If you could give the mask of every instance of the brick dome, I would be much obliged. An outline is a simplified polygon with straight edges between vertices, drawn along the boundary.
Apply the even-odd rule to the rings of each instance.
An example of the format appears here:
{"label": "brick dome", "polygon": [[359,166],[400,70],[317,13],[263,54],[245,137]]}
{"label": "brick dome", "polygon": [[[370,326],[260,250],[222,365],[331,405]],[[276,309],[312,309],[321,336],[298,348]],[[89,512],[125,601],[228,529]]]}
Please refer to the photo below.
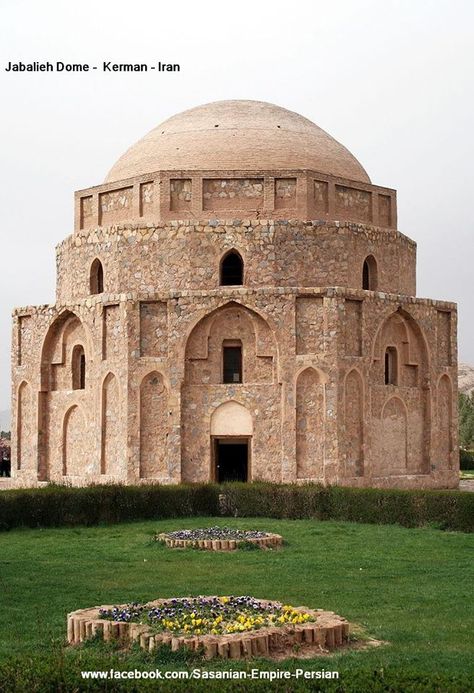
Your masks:
{"label": "brick dome", "polygon": [[156,127],[126,151],[112,167],[105,182],[111,182],[161,170],[237,170],[308,169],[361,182],[371,183],[367,173],[353,155],[341,144],[311,121],[296,113],[270,103],[244,100],[229,100],[216,102],[199,106],[173,116]]}

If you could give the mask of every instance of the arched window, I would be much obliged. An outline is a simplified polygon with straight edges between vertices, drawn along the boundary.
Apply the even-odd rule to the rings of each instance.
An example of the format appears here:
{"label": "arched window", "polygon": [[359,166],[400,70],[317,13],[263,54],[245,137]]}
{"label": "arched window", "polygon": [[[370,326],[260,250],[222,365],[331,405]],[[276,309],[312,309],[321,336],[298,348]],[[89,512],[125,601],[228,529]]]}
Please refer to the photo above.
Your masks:
{"label": "arched window", "polygon": [[75,345],[72,354],[72,389],[85,389],[86,368],[86,364],[84,348],[80,345]]}
{"label": "arched window", "polygon": [[244,267],[242,258],[237,251],[230,251],[222,260],[220,270],[220,285],[226,286],[227,285],[243,285],[243,271]]}
{"label": "arched window", "polygon": [[377,264],[375,258],[370,254],[364,261],[363,265],[362,276],[362,289],[364,290],[377,291]]}
{"label": "arched window", "polygon": [[396,347],[391,346],[386,348],[385,354],[384,373],[385,385],[398,385],[398,353]]}
{"label": "arched window", "polygon": [[91,267],[90,274],[90,294],[98,294],[103,293],[104,289],[104,275],[102,263],[96,258],[93,262]]}

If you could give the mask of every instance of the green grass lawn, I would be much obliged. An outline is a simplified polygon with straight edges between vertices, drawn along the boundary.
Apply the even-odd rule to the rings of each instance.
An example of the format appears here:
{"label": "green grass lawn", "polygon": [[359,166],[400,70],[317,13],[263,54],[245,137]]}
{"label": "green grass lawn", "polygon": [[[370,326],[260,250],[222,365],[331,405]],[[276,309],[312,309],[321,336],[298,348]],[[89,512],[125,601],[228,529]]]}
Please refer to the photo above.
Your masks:
{"label": "green grass lawn", "polygon": [[[349,691],[351,682],[363,675],[375,677],[369,690],[468,690],[469,675],[474,680],[473,589],[473,535],[428,529],[406,529],[401,527],[295,520],[194,518],[121,524],[110,526],[38,530],[16,530],[0,534],[0,582],[2,601],[0,624],[0,677],[14,670],[19,690],[45,690],[34,685],[44,667],[73,682],[81,668],[98,668],[113,661],[123,668],[139,663],[142,668],[185,666],[177,659],[134,653],[128,657],[101,644],[85,647],[64,649],[67,612],[96,605],[175,596],[207,594],[248,594],[298,605],[333,610],[363,627],[368,635],[388,643],[382,647],[341,653],[302,662],[305,669],[337,669]],[[285,548],[275,551],[239,551],[228,553],[168,549],[150,540],[154,532],[214,524],[266,529],[284,535]],[[395,681],[415,672],[421,677],[417,688],[377,688],[374,682]],[[296,668],[295,659],[280,663],[257,663],[262,667]],[[214,669],[230,667],[230,663],[215,661],[198,665]],[[27,678],[24,665],[30,660],[29,668],[38,670],[37,677]],[[428,687],[440,676],[440,688]],[[432,682],[423,689],[423,677]],[[231,667],[247,667],[245,661]]]}

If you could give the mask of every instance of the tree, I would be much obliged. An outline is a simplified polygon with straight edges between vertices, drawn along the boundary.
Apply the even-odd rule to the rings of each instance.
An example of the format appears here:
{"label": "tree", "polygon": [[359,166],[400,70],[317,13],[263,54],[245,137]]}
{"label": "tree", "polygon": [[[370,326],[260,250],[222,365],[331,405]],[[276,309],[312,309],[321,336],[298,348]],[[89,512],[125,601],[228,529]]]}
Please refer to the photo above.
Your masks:
{"label": "tree", "polygon": [[470,449],[474,447],[474,390],[470,395],[461,393],[459,396],[459,438],[460,446],[466,449]]}

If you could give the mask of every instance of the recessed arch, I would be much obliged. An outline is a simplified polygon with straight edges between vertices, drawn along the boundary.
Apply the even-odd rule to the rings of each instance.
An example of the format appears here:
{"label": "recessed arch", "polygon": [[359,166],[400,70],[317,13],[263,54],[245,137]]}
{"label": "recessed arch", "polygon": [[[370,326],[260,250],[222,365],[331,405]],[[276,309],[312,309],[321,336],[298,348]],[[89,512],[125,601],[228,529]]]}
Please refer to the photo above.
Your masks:
{"label": "recessed arch", "polygon": [[92,341],[86,325],[77,314],[69,310],[64,310],[52,320],[44,338],[41,353],[41,383],[40,390],[46,392],[51,390],[66,389],[71,389],[70,358],[72,354],[72,347],[76,344],[82,344],[87,359],[92,350]]}
{"label": "recessed arch", "polygon": [[139,403],[140,421],[139,425],[140,439],[140,453],[139,472],[140,478],[162,478],[168,475],[167,457],[168,437],[168,393],[165,380],[160,372],[153,370],[146,374],[141,381],[139,389]]}
{"label": "recessed arch", "polygon": [[[403,309],[400,308],[387,314],[381,321],[375,334],[372,346],[372,363],[371,376],[373,384],[396,384],[403,387],[419,387],[429,374],[430,358],[427,342],[425,336],[416,319]],[[390,368],[390,361],[396,368],[396,378],[391,378],[385,367]],[[392,376],[395,371],[392,367]]]}
{"label": "recessed arch", "polygon": [[377,262],[372,254],[369,254],[365,259],[363,263],[362,272],[362,289],[365,290],[376,291],[378,287],[378,269]]}
{"label": "recessed arch", "polygon": [[120,443],[120,395],[118,381],[114,373],[110,371],[105,377],[102,384],[101,411],[101,474],[111,474],[119,472],[119,464],[122,454]]}
{"label": "recessed arch", "polygon": [[85,422],[82,410],[78,404],[72,406],[66,411],[63,421],[62,452],[62,459],[63,475],[70,475],[77,476],[84,473],[84,469],[88,461],[88,456],[84,446]]}
{"label": "recessed arch", "polygon": [[381,458],[379,462],[380,469],[384,469],[387,475],[401,475],[407,473],[408,450],[408,412],[405,402],[399,397],[394,396],[387,399],[383,406],[381,419],[382,423]]}
{"label": "recessed arch", "polygon": [[346,375],[344,382],[344,428],[345,440],[346,476],[351,477],[364,475],[364,390],[363,379],[360,373],[356,368],[352,368]]}
{"label": "recessed arch", "polygon": [[210,421],[210,432],[212,436],[253,436],[253,420],[251,415],[247,408],[241,404],[233,400],[221,404],[212,413]]}
{"label": "recessed arch", "polygon": [[18,388],[17,397],[17,469],[25,470],[26,469],[33,470],[33,450],[34,428],[33,406],[32,389],[30,384],[24,379]]}
{"label": "recessed arch", "polygon": [[244,263],[241,254],[235,249],[231,249],[221,258],[219,274],[219,282],[221,286],[232,286],[243,285],[244,279]]}
{"label": "recessed arch", "polygon": [[89,277],[89,284],[90,294],[100,294],[104,292],[104,271],[102,262],[97,258],[95,258],[91,265]]}
{"label": "recessed arch", "polygon": [[310,366],[300,371],[296,379],[296,394],[295,398],[296,404],[296,474],[298,479],[322,479],[324,475],[325,417],[325,380],[321,376],[319,371]]}
{"label": "recessed arch", "polygon": [[223,346],[240,346],[244,361],[241,369],[247,383],[272,383],[275,379],[277,364],[277,346],[273,331],[267,322],[259,313],[238,302],[230,301],[206,314],[194,324],[185,344],[185,382],[195,384],[221,384],[223,380]]}

